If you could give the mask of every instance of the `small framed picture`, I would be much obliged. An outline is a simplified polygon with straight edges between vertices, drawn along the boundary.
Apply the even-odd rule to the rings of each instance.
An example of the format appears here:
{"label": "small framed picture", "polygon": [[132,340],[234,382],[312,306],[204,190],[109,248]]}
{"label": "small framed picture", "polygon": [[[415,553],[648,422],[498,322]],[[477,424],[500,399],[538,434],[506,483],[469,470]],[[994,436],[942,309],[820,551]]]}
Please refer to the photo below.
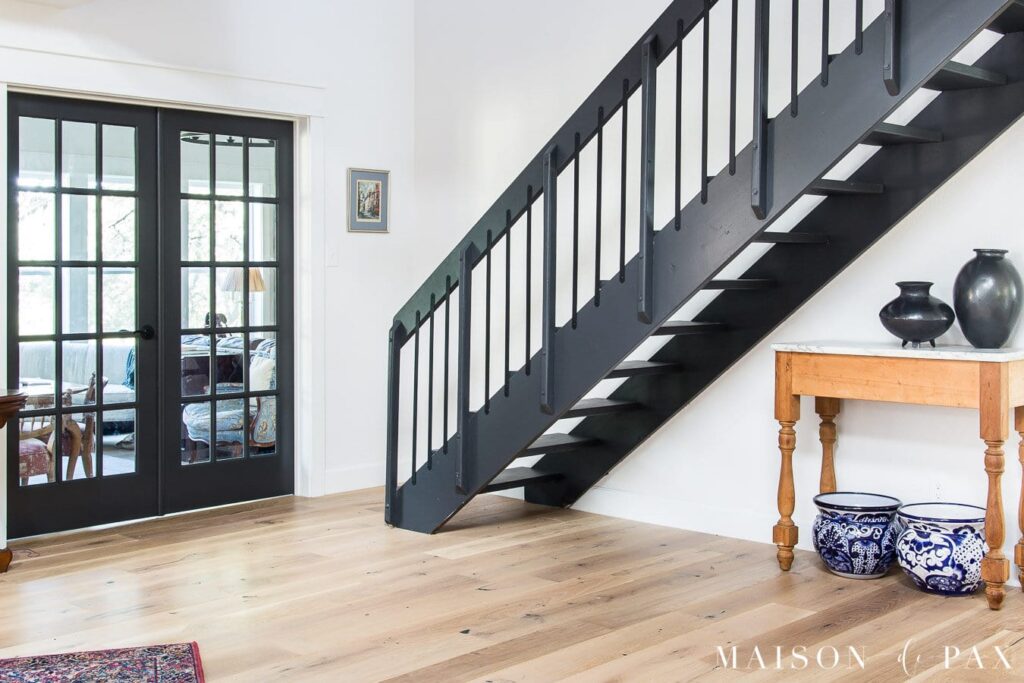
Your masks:
{"label": "small framed picture", "polygon": [[352,232],[362,232],[385,233],[389,232],[389,206],[390,200],[389,171],[366,169],[348,169],[348,229]]}

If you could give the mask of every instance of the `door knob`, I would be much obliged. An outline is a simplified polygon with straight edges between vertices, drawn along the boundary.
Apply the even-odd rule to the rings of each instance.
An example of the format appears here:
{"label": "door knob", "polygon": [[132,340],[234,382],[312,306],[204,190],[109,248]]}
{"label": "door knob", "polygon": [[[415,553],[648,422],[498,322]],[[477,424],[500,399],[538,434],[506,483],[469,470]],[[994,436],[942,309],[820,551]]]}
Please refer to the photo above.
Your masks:
{"label": "door knob", "polygon": [[150,325],[143,325],[142,327],[134,332],[136,336],[144,340],[150,340],[154,338],[156,333],[154,327]]}

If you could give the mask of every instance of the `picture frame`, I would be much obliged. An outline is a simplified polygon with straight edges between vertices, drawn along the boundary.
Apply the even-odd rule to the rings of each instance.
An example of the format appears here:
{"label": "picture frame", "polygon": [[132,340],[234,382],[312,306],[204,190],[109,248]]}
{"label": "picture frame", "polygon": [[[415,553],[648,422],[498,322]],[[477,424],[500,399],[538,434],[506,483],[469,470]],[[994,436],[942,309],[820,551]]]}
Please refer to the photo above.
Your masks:
{"label": "picture frame", "polygon": [[385,170],[350,168],[348,172],[348,231],[385,234],[390,231],[390,172]]}

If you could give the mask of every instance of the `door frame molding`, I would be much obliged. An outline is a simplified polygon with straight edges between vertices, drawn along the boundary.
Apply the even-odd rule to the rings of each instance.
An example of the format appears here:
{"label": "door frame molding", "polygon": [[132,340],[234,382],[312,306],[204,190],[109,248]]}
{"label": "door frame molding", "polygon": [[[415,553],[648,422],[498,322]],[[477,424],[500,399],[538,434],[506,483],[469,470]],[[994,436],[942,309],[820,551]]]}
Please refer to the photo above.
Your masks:
{"label": "door frame molding", "polygon": [[[292,300],[294,311],[295,382],[293,416],[295,487],[296,496],[315,497],[324,495],[326,478],[326,385],[321,370],[327,361],[324,344],[326,303],[325,289],[326,273],[326,165],[325,161],[327,90],[321,86],[284,82],[173,66],[106,59],[0,46],[0,130],[7,130],[8,93],[13,91],[162,107],[171,107],[292,120],[295,125],[294,156],[294,290]],[[7,211],[0,212],[0,301],[6,301],[7,261]],[[6,467],[0,467],[0,548],[6,547],[7,533]],[[0,377],[6,377],[7,334],[0,335]],[[7,159],[7,138],[0,135],[0,158]],[[0,204],[7,206],[6,183],[0,183]],[[6,306],[0,313],[0,324],[7,328]]]}

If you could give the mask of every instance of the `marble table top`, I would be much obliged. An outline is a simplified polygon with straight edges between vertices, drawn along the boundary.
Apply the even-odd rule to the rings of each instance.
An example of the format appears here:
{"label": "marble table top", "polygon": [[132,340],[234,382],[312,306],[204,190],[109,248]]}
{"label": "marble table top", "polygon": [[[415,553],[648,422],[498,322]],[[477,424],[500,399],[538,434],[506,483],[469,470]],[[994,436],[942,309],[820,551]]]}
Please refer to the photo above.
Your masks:
{"label": "marble table top", "polygon": [[777,352],[907,358],[977,361],[986,362],[1008,362],[1024,360],[1024,348],[1007,348],[995,350],[977,349],[969,346],[949,345],[939,345],[936,349],[924,344],[919,348],[901,348],[899,341],[887,342],[868,342],[824,340],[800,342],[772,344],[771,348]]}

